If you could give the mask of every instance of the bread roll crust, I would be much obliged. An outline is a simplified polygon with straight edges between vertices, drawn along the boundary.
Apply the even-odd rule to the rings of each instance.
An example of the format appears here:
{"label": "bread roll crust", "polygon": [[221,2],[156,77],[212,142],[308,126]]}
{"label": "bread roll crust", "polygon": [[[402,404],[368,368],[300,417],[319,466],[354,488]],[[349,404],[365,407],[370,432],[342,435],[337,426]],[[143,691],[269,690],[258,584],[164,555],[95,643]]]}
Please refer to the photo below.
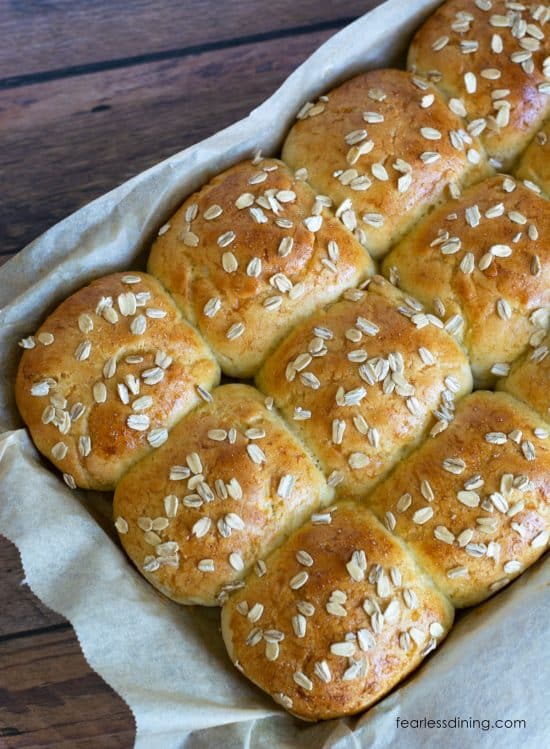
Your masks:
{"label": "bread roll crust", "polygon": [[[16,379],[15,392],[17,405],[38,449],[63,472],[69,486],[105,490],[113,489],[120,476],[136,461],[152,449],[178,419],[202,400],[196,386],[210,389],[219,379],[219,369],[211,353],[195,330],[183,320],[172,300],[155,278],[134,271],[114,274],[100,278],[73,294],[51,313],[34,336],[35,347],[23,352]],[[130,426],[136,417],[142,422],[137,429]],[[136,404],[144,395],[148,399]]]}
{"label": "bread roll crust", "polygon": [[[415,34],[408,53],[407,67],[421,75],[432,78],[449,99],[459,100],[466,110],[470,132],[478,132],[476,125],[483,129],[480,138],[490,156],[496,159],[501,170],[508,170],[550,112],[550,101],[547,81],[543,73],[543,64],[548,48],[544,40],[544,22],[538,14],[546,12],[543,5],[524,3],[512,9],[508,0],[492,0],[484,11],[475,0],[446,0]],[[471,73],[470,80],[464,77]]]}
{"label": "bread roll crust", "polygon": [[[489,172],[481,145],[465,133],[463,121],[449,110],[442,96],[434,87],[404,71],[391,69],[369,71],[351,79],[329,92],[292,127],[283,145],[282,158],[294,169],[306,167],[309,181],[316,189],[332,198],[336,207],[341,207],[341,219],[350,226],[373,257],[379,258],[433,205],[444,200],[447,185],[454,183],[456,187],[471,180],[480,178]],[[349,182],[350,169],[358,172],[353,181]],[[357,149],[365,149],[357,158]]]}
{"label": "bread roll crust", "polygon": [[495,364],[509,364],[523,352],[532,336],[548,326],[547,310],[550,305],[550,215],[547,201],[508,176],[499,175],[468,188],[459,200],[437,209],[415,227],[384,261],[383,274],[399,280],[400,287],[416,297],[434,312],[442,302],[446,318],[458,314],[464,321],[461,332],[472,366],[477,387],[487,387],[494,383],[496,374],[491,371]]}
{"label": "bread roll crust", "polygon": [[[327,719],[357,713],[375,702],[421,662],[425,653],[436,647],[452,625],[453,609],[445,598],[422,573],[398,541],[389,534],[365,508],[345,501],[335,506],[328,524],[307,523],[267,560],[265,577],[251,575],[242,590],[237,591],[224,606],[222,612],[222,634],[231,659],[245,675],[293,714],[308,720]],[[334,654],[330,647],[336,644],[345,647],[346,640],[351,656]],[[350,565],[353,555],[366,555],[366,568]]]}
{"label": "bread roll crust", "polygon": [[218,605],[233,586],[237,586],[250,568],[297,527],[321,504],[330,503],[333,493],[310,457],[274,412],[267,410],[261,393],[246,384],[223,385],[213,391],[212,400],[189,414],[173,429],[167,442],[128,472],[120,481],[115,492],[113,514],[122,544],[135,565],[154,586],[176,602],[189,604]]}
{"label": "bread roll crust", "polygon": [[291,333],[267,361],[257,376],[258,387],[274,398],[276,405],[319,459],[326,475],[342,497],[360,497],[412,449],[434,423],[433,410],[442,419],[451,418],[454,400],[471,389],[471,374],[466,357],[452,337],[432,324],[418,327],[409,316],[417,313],[407,303],[404,295],[379,275],[370,280],[367,291],[355,290],[346,294],[347,298],[315,314]]}
{"label": "bread roll crust", "polygon": [[408,546],[421,566],[457,607],[475,605],[506,585],[535,561],[547,549],[550,524],[550,440],[546,438],[549,430],[534,412],[507,394],[476,391],[458,403],[456,417],[447,430],[425,443],[403,463],[364,501]]}
{"label": "bread roll crust", "polygon": [[540,188],[543,195],[550,199],[550,120],[548,120],[535,135],[525,151],[523,152],[514,172],[518,179],[529,185],[532,188]]}
{"label": "bread roll crust", "polygon": [[343,290],[356,284],[375,271],[370,257],[352,236],[316,198],[315,193],[280,161],[272,158],[243,162],[220,174],[187,199],[165,227],[153,246],[148,263],[148,271],[160,279],[189,319],[195,324],[212,347],[225,373],[237,377],[251,377],[268,353],[292,326],[316,308],[337,298]]}
{"label": "bread roll crust", "polygon": [[550,335],[543,339],[537,340],[535,345],[527,351],[525,355],[519,359],[513,364],[509,375],[498,382],[498,388],[506,391],[525,403],[537,412],[541,418],[550,424]]}

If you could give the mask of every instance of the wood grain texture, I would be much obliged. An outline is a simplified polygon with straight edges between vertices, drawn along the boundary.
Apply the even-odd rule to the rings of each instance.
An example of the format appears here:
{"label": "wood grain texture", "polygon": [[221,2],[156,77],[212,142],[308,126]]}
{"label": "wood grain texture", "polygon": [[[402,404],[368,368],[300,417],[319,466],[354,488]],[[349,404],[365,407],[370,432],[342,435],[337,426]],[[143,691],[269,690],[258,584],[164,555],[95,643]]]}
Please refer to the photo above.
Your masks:
{"label": "wood grain texture", "polygon": [[32,592],[24,580],[24,573],[19,554],[15,546],[4,537],[0,535],[0,641],[14,634],[20,634],[33,630],[65,625],[66,620],[46,607]]}
{"label": "wood grain texture", "polygon": [[0,61],[0,78],[25,75],[75,66],[149,55],[224,42],[249,36],[270,34],[311,25],[321,25],[358,16],[378,4],[375,0],[333,0],[329,2],[314,0],[246,0],[222,3],[211,0],[183,0],[177,3],[172,0],[132,0],[131,4],[123,0],[99,0],[42,2],[38,0],[0,0],[0,14],[3,40]]}
{"label": "wood grain texture", "polygon": [[135,727],[132,714],[124,702],[98,675],[91,671],[85,661],[72,631],[68,630],[17,638],[0,643],[0,746],[9,749],[36,749],[40,747],[63,749],[127,749],[133,746]]}
{"label": "wood grain texture", "polygon": [[0,110],[3,135],[0,156],[0,173],[17,176],[4,181],[0,219],[0,252],[16,252],[47,228],[91,200],[173,153],[194,143],[245,116],[271,94],[296,67],[334,32],[324,31],[206,53],[181,59],[98,73],[0,91]]}

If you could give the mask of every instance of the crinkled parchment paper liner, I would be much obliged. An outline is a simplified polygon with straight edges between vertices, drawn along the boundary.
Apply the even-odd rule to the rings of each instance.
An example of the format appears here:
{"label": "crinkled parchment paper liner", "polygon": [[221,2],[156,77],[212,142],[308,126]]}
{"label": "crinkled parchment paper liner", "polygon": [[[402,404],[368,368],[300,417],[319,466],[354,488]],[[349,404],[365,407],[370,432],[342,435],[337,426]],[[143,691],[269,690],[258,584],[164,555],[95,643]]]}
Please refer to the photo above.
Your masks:
{"label": "crinkled parchment paper liner", "polygon": [[[548,654],[546,623],[550,617],[548,590],[550,565],[540,564],[490,602],[465,616],[444,644],[412,678],[366,714],[358,718],[311,725],[292,719],[232,668],[218,633],[218,611],[180,607],[160,597],[135,571],[109,533],[93,518],[104,500],[83,492],[71,492],[42,462],[21,425],[13,401],[13,381],[19,355],[16,340],[33,332],[45,313],[70,292],[94,277],[119,269],[136,267],[154,232],[178,202],[210,176],[260,148],[274,154],[300,104],[360,70],[392,64],[400,58],[412,32],[437,4],[438,0],[390,0],[334,36],[303,64],[268,101],[239,123],[170,158],[101,197],[46,232],[0,270],[0,354],[3,364],[0,384],[0,531],[18,547],[30,589],[48,606],[71,620],[88,663],[126,700],[136,719],[138,749],[304,747],[457,748],[466,746],[540,749],[548,740],[545,661]],[[395,716],[407,719],[469,717],[526,719],[525,729],[484,731],[472,729],[397,729]]]}

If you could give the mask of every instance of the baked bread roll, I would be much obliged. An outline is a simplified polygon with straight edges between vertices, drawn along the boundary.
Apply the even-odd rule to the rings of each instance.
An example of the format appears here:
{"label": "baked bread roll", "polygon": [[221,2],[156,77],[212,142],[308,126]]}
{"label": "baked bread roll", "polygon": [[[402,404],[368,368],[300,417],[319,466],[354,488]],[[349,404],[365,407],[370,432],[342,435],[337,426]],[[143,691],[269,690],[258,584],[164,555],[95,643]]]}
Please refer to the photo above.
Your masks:
{"label": "baked bread roll", "polygon": [[488,168],[483,151],[476,138],[466,133],[464,122],[449,109],[437,89],[423,80],[403,71],[388,69],[370,71],[347,81],[324,96],[315,104],[302,109],[283,146],[282,157],[293,169],[305,168],[310,185],[331,198],[344,225],[351,229],[373,257],[380,257],[433,205],[458,192],[462,183],[485,176]]}
{"label": "baked bread roll", "polygon": [[434,210],[385,258],[383,272],[425,304],[427,308],[446,319],[454,316],[460,323],[458,332],[468,352],[477,387],[492,385],[496,376],[506,372],[507,366],[525,350],[531,336],[548,326],[548,308],[550,303],[550,214],[547,201],[508,176],[499,175],[466,189],[461,199]]}
{"label": "baked bread roll", "polygon": [[550,422],[550,336],[548,336],[535,346],[527,351],[525,355],[512,365],[510,374],[498,383],[498,388],[508,392],[534,409],[546,422]]}
{"label": "baked bread roll", "polygon": [[469,606],[480,602],[507,584],[534,562],[547,549],[550,526],[550,442],[548,428],[533,411],[507,394],[478,391],[463,399],[457,406],[456,418],[444,432],[426,442],[394,471],[365,501],[381,520],[406,543],[420,565],[457,607]]}
{"label": "baked bread roll", "polygon": [[447,0],[418,30],[409,48],[407,68],[434,81],[439,89],[448,97],[449,107],[468,119],[468,133],[478,135],[497,168],[507,170],[550,112],[548,52],[548,45],[545,39],[545,25],[550,17],[550,7],[541,3],[522,3],[505,0]]}
{"label": "baked bread roll", "polygon": [[261,578],[250,574],[243,589],[234,594],[222,609],[222,633],[230,658],[239,670],[293,714],[307,720],[327,719],[360,712],[377,700],[420,663],[445,637],[453,621],[453,610],[448,601],[423,574],[401,543],[381,526],[367,509],[354,503],[346,502],[335,506],[322,523],[308,522],[266,561],[266,573]]}
{"label": "baked bread roll", "polygon": [[535,135],[532,141],[522,155],[515,170],[515,176],[536,193],[539,189],[547,198],[550,198],[550,119]]}
{"label": "baked bread roll", "polygon": [[214,389],[211,401],[186,416],[172,431],[166,443],[124,475],[116,489],[113,509],[116,527],[125,550],[142,574],[158,589],[176,602],[189,604],[216,605],[234,588],[248,571],[321,505],[331,502],[332,491],[310,457],[277,416],[264,405],[264,397],[255,389],[245,385],[231,384]]}
{"label": "baked bread roll", "polygon": [[195,330],[183,320],[171,298],[154,278],[143,273],[129,272],[106,276],[81,289],[64,301],[42,324],[35,335],[21,341],[24,350],[17,374],[15,393],[17,405],[36,446],[63,474],[68,486],[105,490],[113,489],[120,476],[136,461],[166,440],[169,429],[219,381],[219,369],[211,353]]}
{"label": "baked bread roll", "polygon": [[148,269],[163,282],[187,317],[196,325],[214,351],[225,373],[237,377],[251,377],[270,351],[293,325],[318,307],[337,298],[343,290],[356,284],[373,273],[374,267],[368,255],[326,207],[331,203],[325,196],[316,197],[315,193],[279,160],[259,158],[241,163],[219,175],[189,198],[162,229],[150,255]]}
{"label": "baked bread roll", "polygon": [[424,315],[416,301],[405,296],[380,276],[376,276],[368,284],[367,290],[355,289],[345,293],[343,300],[313,315],[295,329],[269,358],[257,376],[257,385],[270,396],[304,441],[319,459],[330,484],[338,487],[339,497],[360,497],[425,436],[437,417],[436,431],[453,418],[454,400],[471,390],[472,380],[467,358],[437,318]]}

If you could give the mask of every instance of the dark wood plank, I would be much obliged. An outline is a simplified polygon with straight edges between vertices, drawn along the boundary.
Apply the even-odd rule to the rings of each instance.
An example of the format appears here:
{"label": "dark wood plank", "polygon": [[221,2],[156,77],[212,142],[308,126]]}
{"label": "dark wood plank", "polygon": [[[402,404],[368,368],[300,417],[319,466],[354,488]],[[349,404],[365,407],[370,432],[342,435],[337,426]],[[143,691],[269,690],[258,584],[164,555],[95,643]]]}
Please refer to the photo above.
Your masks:
{"label": "dark wood plank", "polygon": [[132,714],[122,699],[96,674],[91,672],[71,631],[70,630],[19,638],[0,643],[0,746],[10,749],[36,749],[41,746],[56,749],[129,749],[133,746],[135,727]]}
{"label": "dark wood plank", "polygon": [[3,134],[0,155],[0,175],[4,175],[0,227],[0,248],[4,253],[17,251],[47,228],[85,203],[169,155],[211,134],[244,116],[274,91],[287,76],[333,32],[324,31],[230,49],[214,51],[182,59],[105,72],[0,91],[0,114]]}
{"label": "dark wood plank", "polygon": [[24,580],[24,574],[17,548],[5,538],[0,535],[0,639],[4,639],[11,635],[24,633],[30,630],[57,626],[65,624],[66,620],[46,607],[32,592]]}
{"label": "dark wood plank", "polygon": [[245,0],[225,3],[197,0],[176,3],[171,0],[134,0],[130,3],[120,0],[88,0],[81,2],[58,0],[54,3],[23,0],[0,0],[0,15],[2,19],[3,41],[0,51],[0,78],[15,76],[111,60],[214,44],[233,39],[279,32],[293,28],[311,25],[321,26],[339,19],[356,17],[377,4],[376,0],[333,0],[329,2],[314,0]]}

